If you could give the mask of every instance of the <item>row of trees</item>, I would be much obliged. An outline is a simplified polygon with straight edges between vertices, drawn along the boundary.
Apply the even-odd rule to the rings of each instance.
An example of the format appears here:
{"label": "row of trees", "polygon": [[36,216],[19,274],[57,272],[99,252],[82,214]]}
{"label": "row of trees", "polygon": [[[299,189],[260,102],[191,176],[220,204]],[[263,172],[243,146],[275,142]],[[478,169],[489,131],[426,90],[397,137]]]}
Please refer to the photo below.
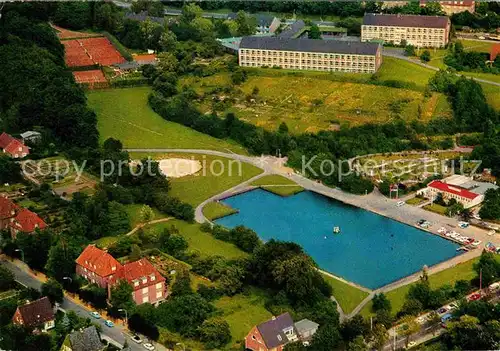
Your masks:
{"label": "row of trees", "polygon": [[494,62],[489,62],[489,53],[485,52],[465,51],[462,42],[458,42],[450,44],[448,53],[444,59],[444,63],[448,66],[460,71],[481,71],[487,73],[500,74],[500,56],[496,58]]}

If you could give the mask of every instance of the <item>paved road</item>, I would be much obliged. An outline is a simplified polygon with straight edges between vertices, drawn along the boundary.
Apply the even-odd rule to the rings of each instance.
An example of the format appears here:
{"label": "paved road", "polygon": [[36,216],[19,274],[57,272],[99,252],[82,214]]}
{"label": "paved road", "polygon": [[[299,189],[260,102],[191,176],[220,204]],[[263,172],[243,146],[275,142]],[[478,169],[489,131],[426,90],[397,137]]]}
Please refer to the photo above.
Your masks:
{"label": "paved road", "polygon": [[[107,327],[102,319],[97,320],[93,318],[93,323],[99,324],[102,328],[102,335],[114,341],[114,343],[123,346],[126,339],[132,351],[142,351],[146,350],[142,346],[135,343],[131,340],[129,335],[124,332],[124,328],[122,326],[118,325],[112,328]],[[2,261],[1,264],[13,272],[17,281],[26,286],[40,290],[42,282],[34,277],[11,262],[7,261]],[[90,317],[89,313],[91,311],[80,305],[65,297],[62,304],[59,306],[64,310],[71,310],[81,317]],[[156,344],[158,350],[160,346],[162,351],[166,349],[157,344]]]}

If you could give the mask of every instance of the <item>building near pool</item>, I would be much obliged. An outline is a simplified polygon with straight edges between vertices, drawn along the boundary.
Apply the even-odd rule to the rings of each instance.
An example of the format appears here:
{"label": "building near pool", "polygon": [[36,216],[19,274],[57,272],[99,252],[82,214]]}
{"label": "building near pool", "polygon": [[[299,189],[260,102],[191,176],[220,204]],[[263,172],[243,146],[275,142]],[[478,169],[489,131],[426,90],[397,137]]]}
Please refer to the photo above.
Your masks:
{"label": "building near pool", "polygon": [[[463,12],[467,11],[471,13],[475,13],[475,1],[469,0],[465,0],[463,1],[437,1],[441,6],[442,11],[447,15],[450,16],[454,14]],[[420,7],[425,7],[427,3],[431,2],[428,0],[420,0]]]}
{"label": "building near pool", "polygon": [[428,16],[412,15],[390,14],[377,14],[369,13],[364,16],[361,28],[361,41],[364,42],[378,40],[399,45],[405,42],[416,47],[444,47],[448,44],[451,25],[449,18],[445,16]]}
{"label": "building near pool", "polygon": [[421,190],[417,193],[422,195],[429,199],[436,199],[438,194],[442,194],[444,200],[448,201],[454,199],[466,208],[477,206],[484,200],[484,194],[490,189],[498,189],[497,185],[491,183],[475,181],[473,178],[461,175],[454,175],[442,180],[436,180],[429,183],[427,187]]}
{"label": "building near pool", "polygon": [[373,43],[368,43],[318,40],[301,38],[293,39],[274,37],[243,37],[239,47],[239,65],[245,67],[278,67],[288,69],[344,72],[363,73],[375,73],[382,63],[381,45]]}

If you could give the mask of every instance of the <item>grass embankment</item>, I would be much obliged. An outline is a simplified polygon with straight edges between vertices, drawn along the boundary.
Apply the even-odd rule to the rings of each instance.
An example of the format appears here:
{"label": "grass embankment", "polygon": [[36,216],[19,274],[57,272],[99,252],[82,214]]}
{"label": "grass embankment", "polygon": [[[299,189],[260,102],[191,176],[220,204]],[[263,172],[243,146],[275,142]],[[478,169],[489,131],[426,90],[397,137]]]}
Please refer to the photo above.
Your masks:
{"label": "grass embankment", "polygon": [[281,196],[289,196],[294,195],[304,190],[305,189],[298,185],[293,181],[279,175],[269,175],[260,178],[251,183],[251,185],[258,186],[265,190]]}
{"label": "grass embankment", "polygon": [[[213,110],[213,96],[223,99],[230,97],[237,99],[238,103],[216,106],[226,112],[233,112],[241,119],[270,130],[276,130],[282,122],[286,123],[291,133],[298,134],[305,132],[317,132],[321,130],[333,130],[370,123],[383,123],[400,117],[406,120],[429,120],[435,116],[436,102],[441,94],[436,94],[430,99],[424,99],[423,91],[428,80],[434,71],[400,60],[392,61],[388,58],[377,75],[380,80],[401,80],[417,84],[409,89],[394,88],[380,85],[370,84],[370,74],[340,73],[262,69],[257,70],[251,69],[248,79],[239,86],[228,93],[214,92],[217,88],[231,86],[230,74],[226,72],[203,78],[190,77],[182,79],[180,85],[190,85],[200,94],[207,94],[205,98],[198,106],[203,113]],[[422,112],[419,119],[419,108]]]}
{"label": "grass embankment", "polygon": [[347,314],[351,312],[357,306],[368,296],[368,293],[364,291],[329,276],[323,275],[324,278],[333,289],[333,295],[336,299],[340,305],[343,311]]}
{"label": "grass embankment", "polygon": [[230,150],[242,154],[246,153],[244,148],[234,143],[214,138],[179,124],[167,121],[154,112],[148,105],[148,95],[151,91],[151,87],[136,87],[130,88],[88,91],[87,95],[89,106],[96,112],[98,119],[98,126],[101,142],[111,137],[121,140],[125,148],[193,148],[226,151]]}
{"label": "grass embankment", "polygon": [[[477,262],[480,258],[476,258],[465,262],[460,263],[453,267],[431,275],[429,277],[430,285],[432,289],[436,289],[446,285],[454,285],[457,280],[470,280],[477,276],[473,268],[473,264]],[[415,285],[417,283],[412,283],[389,292],[385,294],[391,303],[392,309],[392,313],[395,314],[401,309],[405,301],[405,298],[411,286]],[[366,317],[373,315],[371,312],[372,303],[370,302],[361,310],[360,314]],[[496,255],[496,259],[500,262],[500,256]]]}
{"label": "grass embankment", "polygon": [[417,197],[413,197],[415,198],[408,199],[406,202],[407,204],[416,206],[422,203],[428,201],[425,199]]}
{"label": "grass embankment", "polygon": [[205,217],[211,221],[230,215],[238,212],[238,210],[232,208],[220,202],[210,202],[203,207],[203,213]]}
{"label": "grass embankment", "polygon": [[261,173],[262,170],[250,164],[222,157],[210,155],[182,153],[176,154],[132,153],[130,157],[139,159],[149,156],[157,160],[172,158],[182,158],[199,161],[203,168],[195,174],[177,178],[170,178],[171,189],[168,193],[172,196],[177,197],[183,201],[195,206],[214,195],[218,194],[239,184]]}

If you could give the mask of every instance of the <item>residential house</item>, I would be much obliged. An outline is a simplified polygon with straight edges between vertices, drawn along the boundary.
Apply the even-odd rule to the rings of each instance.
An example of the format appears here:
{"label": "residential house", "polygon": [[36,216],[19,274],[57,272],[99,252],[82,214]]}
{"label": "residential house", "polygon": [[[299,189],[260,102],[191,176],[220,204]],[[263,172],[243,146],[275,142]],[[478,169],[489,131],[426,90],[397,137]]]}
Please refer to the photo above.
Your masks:
{"label": "residential house", "polygon": [[75,331],[68,335],[66,337],[61,348],[61,351],[100,351],[105,349],[105,345],[102,343],[96,328],[95,326],[91,326],[77,331]]}
{"label": "residential house", "polygon": [[93,245],[88,245],[76,260],[76,274],[97,285],[102,288],[107,288],[110,281],[114,279],[122,267],[118,261],[109,254]]}
{"label": "residential house", "polygon": [[12,319],[13,323],[19,325],[34,328],[39,331],[45,332],[55,327],[55,317],[53,308],[48,298],[43,296],[42,298],[18,307]]}
{"label": "residential house", "polygon": [[133,298],[136,304],[149,303],[156,305],[167,298],[167,287],[165,283],[166,280],[150,262],[145,257],[137,261],[125,264],[120,271],[120,274],[115,278],[120,279],[125,279],[133,288]]}
{"label": "residential house", "polygon": [[20,134],[21,138],[24,143],[28,142],[35,143],[40,141],[42,137],[41,133],[36,131],[27,131],[25,132]]}
{"label": "residential house", "polygon": [[298,322],[295,323],[295,329],[297,330],[298,336],[301,341],[309,341],[316,332],[319,326],[320,325],[316,323],[307,319],[303,319]]}
{"label": "residential house", "polygon": [[2,149],[3,153],[7,154],[13,158],[23,158],[29,154],[29,148],[21,141],[4,132],[0,136],[0,149]]}
{"label": "residential house", "polygon": [[[467,11],[471,13],[475,13],[475,1],[469,0],[464,0],[462,1],[434,1],[440,4],[443,11],[446,15],[450,16],[454,14],[463,12]],[[430,1],[426,0],[420,0],[420,6],[423,7]]]}
{"label": "residential house", "polygon": [[361,28],[361,42],[384,40],[382,41],[399,45],[405,43],[418,47],[444,47],[448,44],[451,25],[450,19],[445,16],[428,16],[412,15],[390,14],[379,14],[369,13],[364,16]]}
{"label": "residential house", "polygon": [[288,312],[275,317],[270,320],[253,327],[245,339],[245,347],[247,350],[258,351],[282,351],[285,345],[291,342],[294,342],[299,340],[292,318]]}
{"label": "residential house", "polygon": [[239,65],[246,67],[279,67],[287,69],[364,73],[375,73],[382,63],[381,48],[379,44],[328,40],[318,40],[302,38],[292,39],[277,37],[243,37],[239,49]]}
{"label": "residential house", "polygon": [[25,208],[19,209],[14,217],[10,219],[10,223],[9,225],[11,233],[12,238],[15,240],[17,233],[21,232],[26,233],[31,233],[38,229],[42,230],[46,228],[47,224],[35,213]]}
{"label": "residential house", "polygon": [[11,200],[5,197],[1,196],[0,197],[0,230],[6,229],[9,228],[11,221],[15,216],[19,209],[19,206],[17,205]]}

